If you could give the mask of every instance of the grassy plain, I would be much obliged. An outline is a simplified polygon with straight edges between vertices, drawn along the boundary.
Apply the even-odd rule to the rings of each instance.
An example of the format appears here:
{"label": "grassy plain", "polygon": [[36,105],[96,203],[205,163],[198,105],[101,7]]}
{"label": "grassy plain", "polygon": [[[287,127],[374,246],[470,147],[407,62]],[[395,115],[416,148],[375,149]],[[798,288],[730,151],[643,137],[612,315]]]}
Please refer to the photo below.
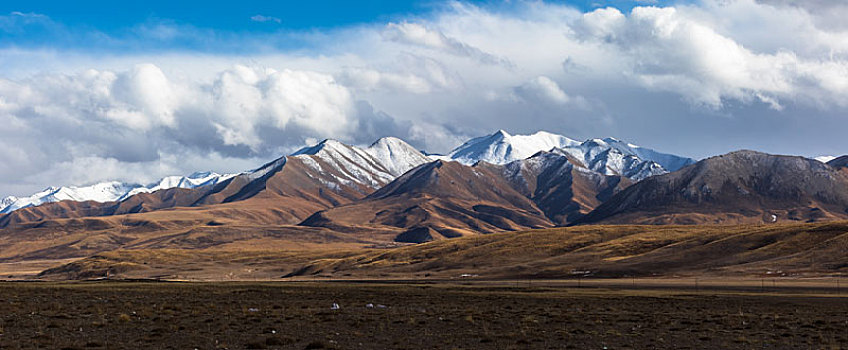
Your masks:
{"label": "grassy plain", "polygon": [[[438,283],[262,282],[199,283],[149,282],[0,283],[0,349],[352,349],[479,349],[592,349],[697,348],[844,349],[848,343],[848,299],[829,290],[809,289],[803,292],[760,291],[730,291],[706,287],[697,291],[677,288],[655,288],[640,282],[637,289],[564,286],[503,281],[486,283],[442,282]],[[340,308],[330,309],[335,302]]]}

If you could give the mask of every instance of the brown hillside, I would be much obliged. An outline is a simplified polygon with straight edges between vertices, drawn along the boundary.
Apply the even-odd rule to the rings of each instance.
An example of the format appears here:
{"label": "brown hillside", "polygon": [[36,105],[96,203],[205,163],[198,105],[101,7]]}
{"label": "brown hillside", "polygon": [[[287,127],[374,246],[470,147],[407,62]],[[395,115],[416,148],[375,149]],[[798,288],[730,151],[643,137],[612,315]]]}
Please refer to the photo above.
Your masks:
{"label": "brown hillside", "polygon": [[706,159],[676,172],[648,178],[618,193],[578,222],[582,224],[592,223],[639,224],[769,223],[790,221],[828,221],[848,218],[848,174],[817,161],[801,157],[772,155],[750,151],[740,151]]}
{"label": "brown hillside", "polygon": [[547,218],[559,225],[565,225],[582,217],[615,194],[632,184],[631,180],[622,176],[608,176],[586,169],[580,161],[569,158],[566,154],[547,152],[540,152],[530,158],[499,166],[481,162],[475,167],[485,167],[505,178],[513,188],[534,202],[545,214]]}
{"label": "brown hillside", "polygon": [[477,235],[388,249],[260,250],[193,249],[185,250],[130,249],[103,253],[46,271],[43,276],[47,278],[76,278],[104,275],[106,271],[117,277],[183,276],[188,278],[217,279],[232,273],[241,278],[319,277],[326,278],[455,278],[463,274],[485,278],[556,278],[654,276],[712,276],[800,277],[848,275],[848,222],[829,223],[723,226],[585,226]]}
{"label": "brown hillside", "polygon": [[[267,222],[270,217],[276,218],[275,224],[296,224],[317,211],[360,199],[389,182],[392,177],[392,171],[368,154],[349,146],[334,142],[331,149],[318,149],[315,154],[303,154],[281,158],[269,163],[253,172],[240,175],[216,185],[189,190],[176,188],[135,195],[123,201],[106,203],[65,201],[21,209],[0,217],[0,228],[52,219],[94,217],[140,213],[178,207],[196,207],[211,206],[229,203],[225,208],[235,208],[243,212],[259,210],[258,216],[264,218],[259,222]],[[270,209],[276,212],[273,216],[265,215]],[[358,158],[351,159],[351,154]]]}
{"label": "brown hillside", "polygon": [[[435,161],[412,170],[361,201],[316,213],[303,222],[304,226],[326,227],[341,231],[366,231],[372,228],[395,229],[401,231],[397,239],[406,242],[418,242],[477,233],[486,233],[553,226],[551,222],[545,218],[543,212],[531,201],[516,191],[500,176],[484,168],[465,166],[456,162]],[[414,231],[431,229],[431,234],[415,235]]]}

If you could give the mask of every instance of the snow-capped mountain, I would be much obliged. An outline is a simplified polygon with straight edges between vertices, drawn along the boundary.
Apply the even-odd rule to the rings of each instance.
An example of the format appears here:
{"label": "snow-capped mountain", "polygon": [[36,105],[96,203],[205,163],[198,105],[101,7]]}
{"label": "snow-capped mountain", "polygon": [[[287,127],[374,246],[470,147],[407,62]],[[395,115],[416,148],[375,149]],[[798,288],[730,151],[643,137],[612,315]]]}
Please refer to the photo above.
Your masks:
{"label": "snow-capped mountain", "polygon": [[824,156],[819,156],[812,158],[818,161],[823,163],[827,163],[837,158],[838,157],[834,156],[822,155]]}
{"label": "snow-capped mountain", "polygon": [[4,209],[18,200],[18,198],[14,196],[8,196],[8,197],[0,199],[0,210]]}
{"label": "snow-capped mountain", "polygon": [[451,151],[446,157],[469,166],[479,161],[483,161],[494,164],[505,164],[517,160],[525,159],[540,151],[547,151],[555,148],[579,145],[579,142],[563,136],[541,131],[531,135],[511,135],[503,130],[499,130],[493,134],[472,139]]}
{"label": "snow-capped mountain", "polygon": [[401,175],[417,166],[434,160],[416,149],[404,141],[394,137],[383,137],[372,144],[364,150],[376,159],[388,170],[396,177]]}
{"label": "snow-capped mountain", "polygon": [[226,174],[222,175],[214,172],[197,172],[187,176],[171,176],[161,179],[158,183],[148,186],[134,188],[117,199],[122,200],[139,193],[148,193],[160,190],[174,188],[182,188],[189,189],[212,185],[216,184],[231,178],[238,174]]}
{"label": "snow-capped mountain", "polygon": [[[566,224],[584,215],[611,196],[632,183],[624,175],[614,174],[606,174],[588,168],[560,149],[555,149],[549,152],[541,151],[529,158],[508,163],[502,166],[500,172],[515,189],[529,198],[544,212],[547,218],[560,225]],[[607,151],[621,154],[614,149]],[[644,163],[657,164],[649,161]]]}
{"label": "snow-capped mountain", "polygon": [[[362,148],[345,144],[331,139],[325,140],[316,145],[303,148],[290,155],[300,160],[310,167],[317,171],[331,175],[338,184],[346,184],[354,183],[372,187],[378,187],[393,180],[407,171],[419,165],[430,162],[432,160],[402,140],[391,137],[386,137],[378,140],[366,148]],[[332,169],[324,169],[314,158],[305,156],[315,156]]]}
{"label": "snow-capped mountain", "polygon": [[621,141],[613,138],[595,139],[579,142],[563,136],[541,131],[531,135],[511,135],[500,129],[494,134],[472,139],[450,152],[446,157],[467,165],[482,161],[494,164],[506,164],[516,160],[525,159],[540,151],[552,151],[566,154],[580,162],[582,166],[606,175],[622,175],[637,181],[647,177],[677,170],[684,166],[695,163],[693,159],[659,152]]}
{"label": "snow-capped mountain", "polygon": [[221,175],[213,172],[200,172],[185,176],[172,176],[164,178],[157,182],[149,185],[131,184],[114,181],[98,183],[88,186],[49,187],[44,190],[29,196],[20,198],[12,197],[5,198],[0,204],[0,215],[19,209],[42,204],[67,200],[76,201],[84,201],[107,202],[123,200],[135,194],[152,192],[163,189],[174,188],[184,188],[188,189],[215,184],[235,176],[236,174]]}
{"label": "snow-capped mountain", "polygon": [[626,155],[633,155],[642,160],[652,161],[660,165],[666,170],[670,172],[676,171],[684,167],[695,163],[695,159],[657,152],[657,151],[632,144],[613,138],[605,138],[603,139],[596,139],[590,140],[596,143],[601,147],[609,147],[617,150]]}
{"label": "snow-capped mountain", "polygon": [[602,140],[596,139],[586,141],[579,145],[553,149],[551,152],[567,155],[578,162],[584,167],[593,171],[606,175],[619,175],[624,176],[636,181],[652,176],[667,173],[668,171],[658,163],[651,160],[646,160],[632,154],[626,154],[616,148],[611,147]]}
{"label": "snow-capped mountain", "polygon": [[445,156],[426,155],[400,139],[392,137],[381,138],[367,147],[358,147],[327,139],[313,146],[305,147],[286,157],[282,157],[257,169],[239,174],[223,175],[209,172],[195,173],[191,175],[166,177],[155,183],[147,185],[107,182],[81,187],[51,187],[30,196],[21,198],[7,197],[0,202],[0,215],[22,208],[63,200],[104,202],[123,201],[137,194],[172,188],[184,188],[189,189],[213,185],[240,175],[240,181],[250,182],[289,168],[287,162],[297,161],[291,170],[315,181],[327,189],[346,192],[348,197],[357,197],[350,192],[365,195],[390,182],[413,168],[437,159],[457,161],[468,166],[479,161],[500,165],[528,158],[541,151],[546,151],[566,155],[581,167],[606,175],[621,175],[637,181],[693,163],[692,159],[662,153],[614,139],[595,139],[579,142],[564,136],[541,131],[531,135],[511,135],[501,129],[493,134],[469,140]]}

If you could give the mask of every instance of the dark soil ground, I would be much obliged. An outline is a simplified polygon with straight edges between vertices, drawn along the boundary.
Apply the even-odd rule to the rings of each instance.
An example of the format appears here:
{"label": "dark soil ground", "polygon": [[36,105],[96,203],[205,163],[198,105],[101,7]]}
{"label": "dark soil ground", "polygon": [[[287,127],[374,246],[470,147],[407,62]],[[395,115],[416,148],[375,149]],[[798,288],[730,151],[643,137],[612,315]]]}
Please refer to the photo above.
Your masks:
{"label": "dark soil ground", "polygon": [[[568,288],[504,286],[471,286],[448,284],[276,283],[179,283],[89,282],[81,283],[0,283],[0,349],[318,349],[325,348],[348,349],[528,349],[603,349],[690,348],[848,349],[848,298],[823,295],[782,295],[766,293],[737,293],[660,290],[611,290],[595,288]],[[330,310],[335,302],[341,309]]]}

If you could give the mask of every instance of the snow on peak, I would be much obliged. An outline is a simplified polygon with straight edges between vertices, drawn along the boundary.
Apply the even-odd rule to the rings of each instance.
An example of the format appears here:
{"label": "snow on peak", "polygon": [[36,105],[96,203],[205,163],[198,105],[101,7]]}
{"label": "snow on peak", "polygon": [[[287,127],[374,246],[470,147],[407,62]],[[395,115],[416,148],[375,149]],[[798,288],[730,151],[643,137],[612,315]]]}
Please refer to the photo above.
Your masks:
{"label": "snow on peak", "polygon": [[88,186],[49,187],[32,195],[20,198],[8,197],[0,201],[0,214],[5,214],[18,209],[41,205],[42,204],[67,200],[76,201],[84,201],[107,202],[123,200],[135,194],[152,192],[163,189],[174,188],[195,188],[215,184],[235,176],[235,174],[222,175],[212,172],[203,172],[185,176],[172,176],[164,178],[156,183],[148,185],[132,184],[114,181],[98,183]]}
{"label": "snow on peak", "polygon": [[632,154],[626,154],[614,148],[601,146],[592,140],[589,140],[578,146],[573,146],[561,148],[553,150],[554,153],[566,155],[570,158],[580,163],[579,165],[592,171],[606,175],[618,175],[626,177],[636,181],[640,181],[651,176],[667,173],[668,171],[659,164],[649,160],[644,160]]}
{"label": "snow on peak", "polygon": [[[407,171],[417,166],[431,161],[431,159],[404,141],[393,137],[383,137],[365,148],[348,145],[335,140],[325,140],[316,145],[302,148],[291,155],[301,159],[312,157],[319,159],[343,175],[337,182],[352,182],[372,187],[378,187],[393,180]],[[310,164],[316,163],[306,161]]]}
{"label": "snow on peak", "polygon": [[818,161],[823,163],[827,163],[837,158],[836,156],[818,156],[813,158],[814,159]]}
{"label": "snow on peak", "polygon": [[14,196],[9,196],[2,199],[0,199],[0,211],[1,211],[18,200],[18,198]]}
{"label": "snow on peak", "polygon": [[221,174],[206,171],[208,172],[196,172],[188,176],[171,176],[161,179],[158,183],[147,186],[138,187],[131,190],[121,196],[116,200],[123,200],[138,193],[149,193],[164,189],[177,188],[191,189],[205,186],[214,185],[218,183],[230,179],[238,174]]}
{"label": "snow on peak", "polygon": [[478,161],[483,161],[495,164],[505,164],[517,160],[525,159],[540,151],[547,151],[557,147],[564,147],[580,143],[563,136],[541,131],[531,135],[511,135],[502,129],[492,134],[472,139],[450,152],[447,156],[451,159],[470,166]]}
{"label": "snow on peak", "polygon": [[541,151],[549,151],[557,149],[562,153],[582,162],[586,168],[608,175],[622,175],[638,181],[647,177],[671,171],[675,171],[687,165],[695,163],[693,159],[662,153],[625,142],[611,137],[590,139],[580,143],[564,136],[541,131],[531,135],[511,135],[505,131],[500,130],[492,134],[472,139],[450,152],[448,157],[467,165],[482,161],[497,164],[505,164],[517,160],[525,159]]}
{"label": "snow on peak", "polygon": [[383,137],[372,144],[364,150],[372,156],[385,168],[394,176],[399,176],[417,166],[433,160],[419,151],[404,141],[394,137]]}
{"label": "snow on peak", "polygon": [[19,209],[39,205],[45,203],[56,202],[65,200],[78,201],[88,201],[107,202],[116,200],[128,191],[141,186],[136,184],[128,184],[114,181],[100,183],[89,186],[78,187],[74,186],[66,187],[49,187],[28,197],[17,198],[12,202],[0,208],[0,214],[4,214]]}
{"label": "snow on peak", "polygon": [[608,146],[617,150],[624,154],[636,156],[640,159],[652,161],[657,163],[670,172],[672,172],[684,167],[695,163],[695,159],[658,152],[654,150],[631,144],[612,138],[605,138],[603,140]]}
{"label": "snow on peak", "polygon": [[333,139],[326,139],[315,145],[304,147],[291,154],[292,156],[303,155],[316,155],[323,151],[330,151],[342,149],[351,147]]}

